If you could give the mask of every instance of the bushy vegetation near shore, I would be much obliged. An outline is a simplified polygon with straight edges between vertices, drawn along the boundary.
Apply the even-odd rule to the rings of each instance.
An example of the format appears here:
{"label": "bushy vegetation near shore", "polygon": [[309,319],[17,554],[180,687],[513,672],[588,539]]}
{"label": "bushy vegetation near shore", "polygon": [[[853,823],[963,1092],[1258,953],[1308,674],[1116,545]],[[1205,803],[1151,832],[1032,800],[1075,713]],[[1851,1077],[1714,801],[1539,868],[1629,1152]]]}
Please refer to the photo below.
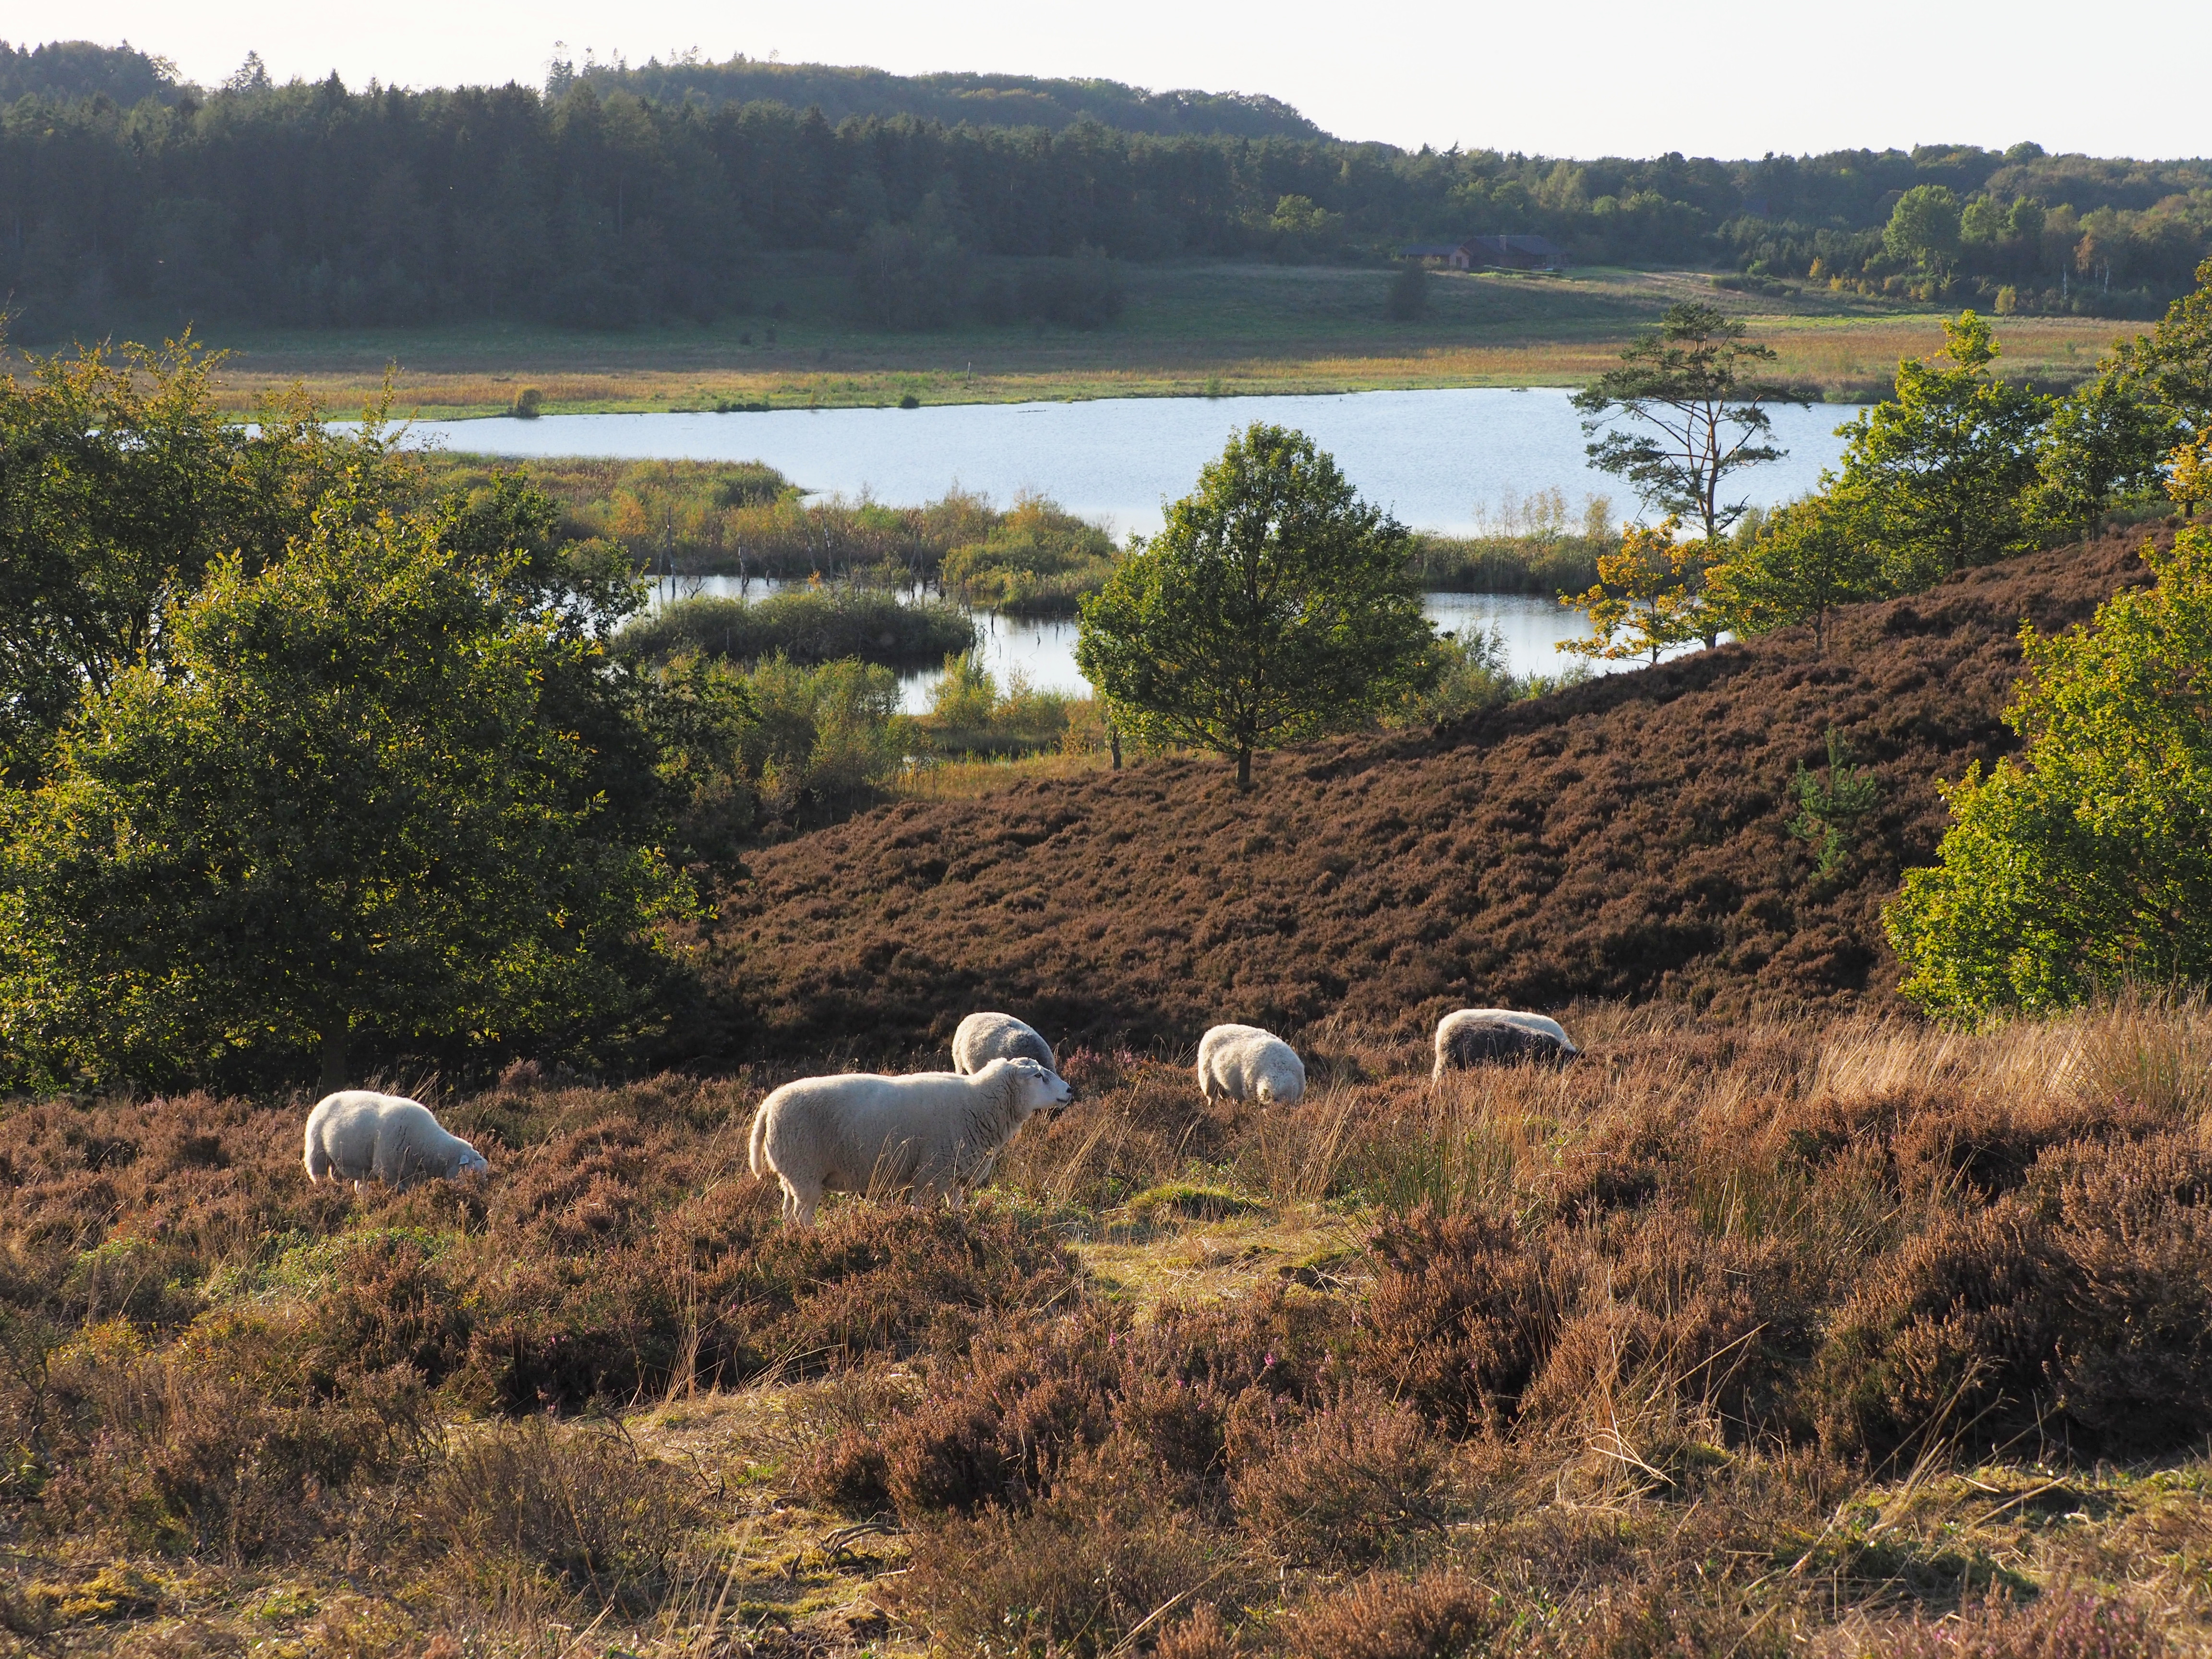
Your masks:
{"label": "bushy vegetation near shore", "polygon": [[819,584],[753,600],[704,595],[674,599],[628,624],[619,639],[620,647],[649,661],[664,662],[680,654],[702,654],[751,664],[780,654],[795,663],[811,666],[849,657],[897,669],[927,665],[971,647],[975,635],[973,621],[960,610],[941,602],[904,603],[893,592],[847,583]]}
{"label": "bushy vegetation near shore", "polygon": [[508,463],[487,456],[436,453],[427,459],[428,474],[441,488],[471,497],[491,489],[497,473],[520,471],[562,507],[564,534],[612,541],[655,574],[856,579],[884,586],[933,583],[965,604],[1021,614],[1073,616],[1079,594],[1095,590],[1112,567],[1116,550],[1106,532],[1044,498],[1024,496],[1001,510],[980,495],[953,490],[936,502],[901,508],[838,498],[812,499],[780,472],[760,463],[605,461],[575,458]]}
{"label": "bushy vegetation near shore", "polygon": [[743,1168],[745,1118],[775,1073],[592,1088],[520,1064],[483,1093],[430,1098],[492,1158],[489,1176],[404,1193],[308,1186],[296,1165],[300,1102],[189,1097],[24,1103],[0,1121],[4,1558],[0,1613],[12,1633],[82,1652],[226,1652],[254,1640],[356,1653],[531,1652],[556,1624],[638,1654],[697,1653],[737,1640],[786,1651],[1219,1655],[1623,1653],[2191,1652],[2211,1633],[2212,1492],[2197,1432],[2212,1401],[2208,1018],[2200,1003],[2136,1002],[1978,1038],[1861,1018],[1723,1022],[1595,1004],[1566,1013],[1587,1057],[1563,1073],[1508,1067],[1429,1085],[1423,1046],[1331,1025],[1301,1034],[1316,1086],[1297,1109],[1267,1114],[1201,1102],[1183,1065],[1140,1052],[1064,1052],[1079,1103],[1015,1142],[991,1190],[965,1212],[835,1202],[817,1233],[792,1232]]}

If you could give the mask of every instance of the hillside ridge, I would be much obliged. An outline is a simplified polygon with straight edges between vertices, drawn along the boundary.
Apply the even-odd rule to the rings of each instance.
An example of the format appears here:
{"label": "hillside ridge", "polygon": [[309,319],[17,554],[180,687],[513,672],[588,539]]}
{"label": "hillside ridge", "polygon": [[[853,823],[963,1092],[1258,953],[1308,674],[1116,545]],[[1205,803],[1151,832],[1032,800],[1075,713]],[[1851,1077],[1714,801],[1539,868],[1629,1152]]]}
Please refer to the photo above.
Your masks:
{"label": "hillside ridge", "polygon": [[[1830,655],[1813,660],[1808,630],[1789,629],[1486,713],[1452,726],[1335,738],[1265,757],[1252,794],[1236,795],[1224,763],[1175,757],[966,802],[895,804],[760,854],[702,942],[714,1011],[698,1034],[702,1059],[842,1049],[860,1059],[939,1048],[969,1007],[1008,1006],[1064,1042],[1156,1048],[1188,1044],[1215,1020],[1240,1019],[1295,1031],[1331,1020],[1413,1034],[1452,1006],[1494,1003],[1553,1009],[1584,997],[1668,1000],[1725,1009],[1890,1005],[1896,975],[1879,918],[1903,868],[1929,860],[1948,820],[1936,784],[2017,746],[2000,717],[2021,664],[2020,621],[2049,630],[2085,620],[2112,592],[2149,580],[2138,529],[1961,574],[1923,594],[1851,609],[1832,627]],[[1835,879],[1816,879],[1810,848],[1789,833],[1788,786],[1797,763],[1822,766],[1831,725],[1883,787],[1862,845]]]}

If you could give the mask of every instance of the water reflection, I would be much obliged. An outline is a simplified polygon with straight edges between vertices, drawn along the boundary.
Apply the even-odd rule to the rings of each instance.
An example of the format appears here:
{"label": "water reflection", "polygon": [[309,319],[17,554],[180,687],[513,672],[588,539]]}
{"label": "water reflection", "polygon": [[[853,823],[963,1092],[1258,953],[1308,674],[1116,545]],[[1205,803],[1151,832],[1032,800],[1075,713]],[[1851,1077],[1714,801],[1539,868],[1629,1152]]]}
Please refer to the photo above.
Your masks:
{"label": "water reflection", "polygon": [[[1587,615],[1539,596],[1437,592],[1424,595],[1424,610],[1436,629],[1468,637],[1494,629],[1504,642],[1506,664],[1517,675],[1559,673],[1583,660],[1558,651],[1558,642],[1587,635]],[[1033,689],[1088,696],[1091,689],[1077,670],[1074,656],[1078,626],[1073,619],[1017,618],[981,611],[975,614],[981,648],[991,673],[1004,685],[1018,674]],[[706,576],[676,578],[658,585],[655,602],[697,594],[756,599],[806,584],[803,580]],[[912,672],[901,677],[902,701],[908,712],[925,713],[942,669]],[[1637,663],[1595,664],[1601,672],[1642,665]]]}

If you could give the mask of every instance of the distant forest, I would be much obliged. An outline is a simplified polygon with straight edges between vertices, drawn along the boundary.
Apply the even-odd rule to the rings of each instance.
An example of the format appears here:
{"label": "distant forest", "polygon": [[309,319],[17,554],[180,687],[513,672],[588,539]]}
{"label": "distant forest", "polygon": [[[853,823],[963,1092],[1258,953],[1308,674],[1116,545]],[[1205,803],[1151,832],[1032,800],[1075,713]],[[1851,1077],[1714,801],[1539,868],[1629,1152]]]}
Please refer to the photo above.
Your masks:
{"label": "distant forest", "polygon": [[416,90],[270,80],[256,58],[216,89],[182,84],[167,63],[125,46],[0,47],[0,282],[21,339],[229,320],[319,326],[523,318],[592,329],[743,313],[760,255],[804,250],[848,260],[851,313],[889,329],[1032,316],[1096,325],[1117,311],[1114,262],[1198,256],[1380,263],[1402,245],[1511,231],[1549,235],[1574,263],[1698,266],[1752,289],[1785,281],[2022,311],[2153,315],[2212,247],[2212,161],[2148,161],[1947,146],[1734,161],[1685,158],[1569,160],[1486,151],[1413,151],[1330,137],[1273,100],[989,76],[898,77],[866,71],[750,63],[556,66],[546,86]]}

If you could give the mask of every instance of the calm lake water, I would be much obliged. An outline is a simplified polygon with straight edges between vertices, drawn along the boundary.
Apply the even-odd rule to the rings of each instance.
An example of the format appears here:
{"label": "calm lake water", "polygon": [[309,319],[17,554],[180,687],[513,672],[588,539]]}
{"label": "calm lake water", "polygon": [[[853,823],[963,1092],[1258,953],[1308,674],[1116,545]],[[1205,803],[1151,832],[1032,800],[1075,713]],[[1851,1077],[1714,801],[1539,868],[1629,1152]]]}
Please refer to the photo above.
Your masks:
{"label": "calm lake water", "polygon": [[[1619,483],[1584,465],[1584,438],[1565,390],[1460,389],[1294,397],[1127,399],[731,414],[636,414],[417,422],[416,438],[458,450],[520,457],[581,456],[765,461],[809,489],[908,506],[938,498],[956,483],[1005,504],[1022,491],[1039,492],[1120,533],[1158,528],[1163,501],[1183,495],[1234,430],[1256,420],[1297,427],[1334,455],[1359,492],[1416,529],[1465,534],[1504,496],[1559,489],[1575,504],[1590,492],[1610,495],[1624,517],[1632,503]],[[1856,412],[1853,405],[1775,408],[1775,438],[1787,459],[1748,475],[1745,493],[1764,505],[1807,492],[1843,449],[1833,429]]]}
{"label": "calm lake water", "polygon": [[[1620,483],[1585,465],[1585,438],[1566,390],[1461,389],[1323,396],[1136,399],[730,414],[635,414],[416,422],[413,440],[457,450],[523,458],[586,455],[631,459],[764,460],[810,490],[909,506],[938,498],[957,484],[1005,504],[1024,491],[1041,493],[1120,534],[1158,530],[1164,501],[1185,494],[1234,430],[1258,420],[1299,428],[1334,456],[1358,492],[1418,530],[1471,533],[1510,500],[1558,489],[1576,511],[1590,493],[1612,497],[1617,518],[1634,509]],[[1431,593],[1426,609],[1439,629],[1500,631],[1513,672],[1556,673],[1577,660],[1558,653],[1555,642],[1586,632],[1583,617],[1547,599],[1522,595]],[[1773,439],[1787,457],[1747,476],[1743,493],[1764,506],[1808,491],[1844,447],[1834,429],[1856,414],[1856,405],[1774,408]],[[1019,672],[1036,688],[1087,692],[1074,665],[1075,623],[1019,620],[983,613],[984,647],[995,676]],[[903,678],[906,706],[923,710],[940,670]],[[736,594],[737,578],[693,578],[682,591]],[[757,598],[776,585],[754,578],[748,591]]]}
{"label": "calm lake water", "polygon": [[[1586,617],[1549,599],[1535,596],[1434,592],[1425,596],[1425,611],[1439,631],[1454,631],[1465,637],[1495,629],[1504,642],[1508,662],[1516,674],[1557,674],[1582,660],[1557,651],[1557,641],[1587,635]],[[1017,672],[1034,688],[1088,696],[1090,688],[1075,665],[1076,624],[1073,621],[1015,618],[986,611],[976,613],[981,647],[988,667],[1002,686]],[[798,581],[724,576],[679,578],[661,586],[658,599],[698,594],[759,599],[780,589],[804,585]],[[925,670],[901,676],[902,702],[908,713],[925,713],[942,670]],[[1595,664],[1601,672],[1639,665],[1632,664]]]}

